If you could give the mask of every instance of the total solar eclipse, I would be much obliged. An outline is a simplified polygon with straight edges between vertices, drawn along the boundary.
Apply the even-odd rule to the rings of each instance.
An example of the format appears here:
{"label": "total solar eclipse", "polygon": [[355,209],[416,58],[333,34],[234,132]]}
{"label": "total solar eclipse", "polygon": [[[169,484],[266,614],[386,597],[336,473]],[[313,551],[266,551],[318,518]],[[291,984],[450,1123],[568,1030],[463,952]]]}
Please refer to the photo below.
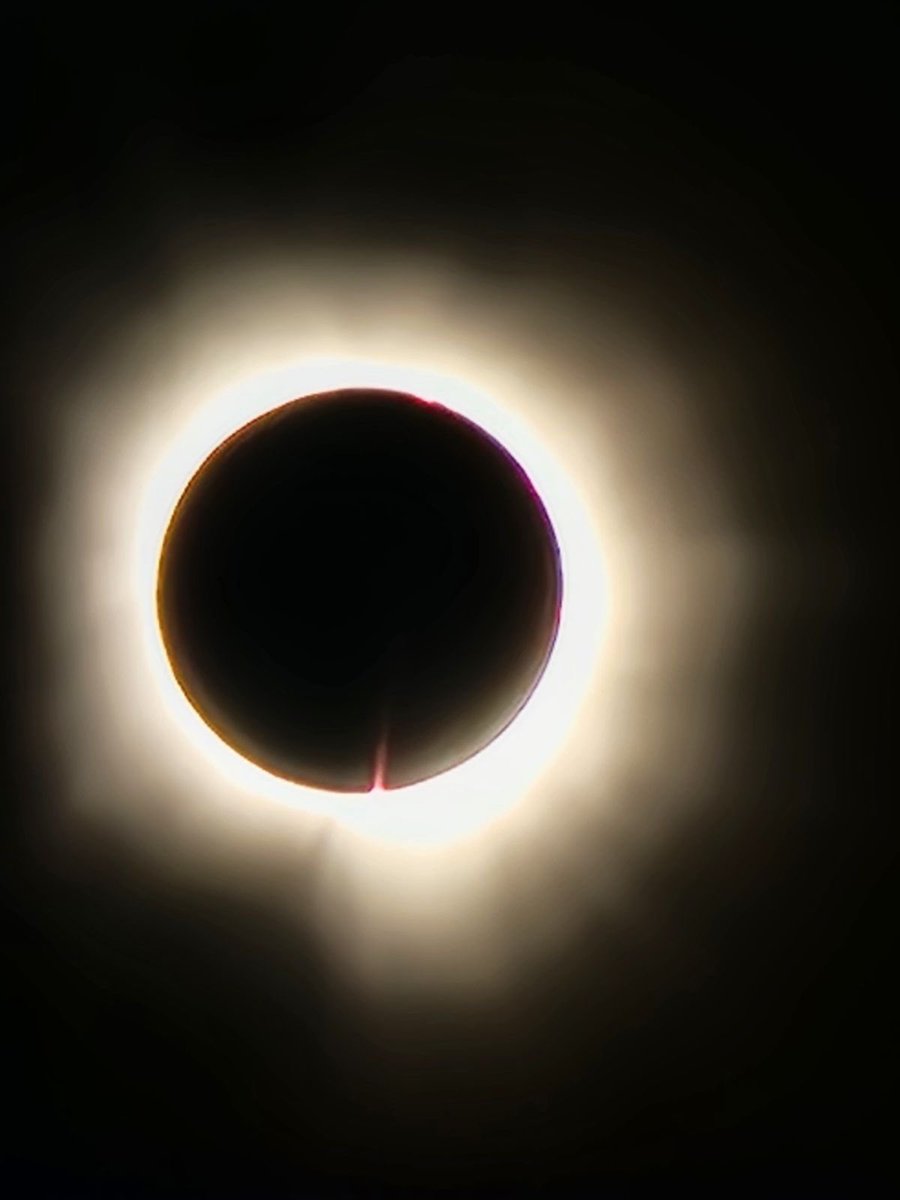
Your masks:
{"label": "total solar eclipse", "polygon": [[548,662],[558,629],[562,592],[559,548],[546,510],[520,465],[496,440],[470,420],[425,398],[391,390],[353,388],[304,396],[264,414],[227,437],[200,466],[177,502],[163,541],[157,580],[158,620],[172,671],[192,706],[225,743],[269,773],[307,786],[345,793],[404,787],[441,773],[476,755],[507,727],[526,703]]}

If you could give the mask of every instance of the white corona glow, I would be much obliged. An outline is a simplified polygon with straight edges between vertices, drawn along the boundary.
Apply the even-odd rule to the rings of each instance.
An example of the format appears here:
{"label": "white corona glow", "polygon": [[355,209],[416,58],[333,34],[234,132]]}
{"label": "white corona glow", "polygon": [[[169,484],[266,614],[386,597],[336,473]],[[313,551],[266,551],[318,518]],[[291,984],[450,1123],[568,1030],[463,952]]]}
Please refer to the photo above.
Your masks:
{"label": "white corona glow", "polygon": [[[45,636],[42,717],[61,786],[45,831],[62,864],[97,842],[156,879],[249,893],[307,929],[354,992],[379,999],[420,987],[469,998],[519,987],[523,976],[578,929],[586,905],[638,906],[639,862],[709,796],[730,709],[720,701],[756,603],[759,559],[735,529],[728,505],[730,485],[704,441],[704,414],[728,395],[730,363],[719,347],[702,339],[694,362],[674,361],[622,307],[619,292],[585,301],[524,266],[517,279],[473,273],[457,261],[298,239],[265,246],[239,230],[228,240],[215,230],[206,245],[195,235],[159,293],[95,326],[76,368],[62,355],[44,387],[48,485],[36,588]],[[156,621],[156,574],[162,537],[181,492],[211,450],[246,421],[302,395],[355,384],[405,390],[448,406],[487,430],[520,462],[546,506],[561,550],[564,594],[558,638],[544,676],[522,713],[493,744],[454,770],[408,789],[348,796],[302,789],[260,770],[222,743],[190,705],[172,675]]]}
{"label": "white corona glow", "polygon": [[[197,407],[149,470],[138,506],[131,572],[131,594],[140,614],[141,652],[156,699],[170,716],[176,736],[213,771],[252,795],[283,801],[337,819],[361,831],[389,841],[448,841],[487,823],[519,800],[563,744],[596,670],[604,617],[604,575],[597,529],[576,486],[527,422],[468,380],[423,367],[367,357],[312,357],[265,372],[251,375]],[[178,498],[208,455],[229,435],[265,412],[305,395],[352,387],[388,389],[410,393],[458,413],[486,431],[510,452],[527,474],[547,510],[560,550],[563,592],[558,635],[544,673],[520,714],[492,743],[464,763],[429,780],[404,788],[353,795],[309,788],[271,775],[225,744],[195,710],[174,678],[162,639],[156,607],[156,579],[162,542]]]}

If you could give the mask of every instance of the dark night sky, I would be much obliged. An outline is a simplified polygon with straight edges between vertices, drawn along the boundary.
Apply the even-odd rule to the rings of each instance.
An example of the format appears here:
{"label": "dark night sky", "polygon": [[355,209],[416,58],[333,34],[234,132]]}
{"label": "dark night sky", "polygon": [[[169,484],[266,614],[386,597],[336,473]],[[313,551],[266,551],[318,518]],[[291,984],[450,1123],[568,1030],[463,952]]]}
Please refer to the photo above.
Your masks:
{"label": "dark night sky", "polygon": [[[881,749],[885,648],[871,598],[874,553],[880,543],[879,418],[897,395],[886,326],[893,271],[896,18],[890,5],[725,5],[609,13],[592,25],[592,6],[552,5],[529,18],[484,4],[418,11],[185,2],[140,9],[30,4],[5,17],[4,107],[7,479],[13,613],[7,632],[10,744],[2,787],[10,829],[3,875],[14,920],[5,1094],[14,1100],[1,1173],[9,1196],[279,1198],[354,1195],[618,1196],[688,1190],[719,1195],[860,1197],[887,1194],[891,924],[885,887],[891,851]],[[776,375],[711,421],[710,440],[734,477],[735,520],[746,534],[802,547],[837,547],[848,566],[841,601],[810,629],[803,606],[775,610],[739,684],[742,719],[768,731],[765,793],[727,838],[686,838],[653,880],[653,898],[678,923],[702,927],[712,966],[690,974],[676,958],[636,968],[625,936],[591,924],[533,983],[517,1014],[415,1009],[394,1041],[357,1029],[314,944],[245,894],[151,884],[98,845],[90,872],[49,862],[36,814],[52,813],[61,768],[41,723],[33,667],[44,651],[32,601],[31,537],[46,498],[49,460],[39,417],[51,373],[79,365],[93,330],[163,294],[170,240],[182,230],[246,224],[276,231],[338,222],[351,242],[431,248],[497,275],[531,257],[576,286],[611,264],[651,298],[648,320],[664,325],[668,279],[693,262],[769,329],[791,367],[790,384]],[[356,1085],[334,1070],[323,1031],[336,1026],[366,1064]],[[601,1015],[598,982],[619,968],[624,982]],[[753,870],[764,871],[765,887],[737,886]]]}

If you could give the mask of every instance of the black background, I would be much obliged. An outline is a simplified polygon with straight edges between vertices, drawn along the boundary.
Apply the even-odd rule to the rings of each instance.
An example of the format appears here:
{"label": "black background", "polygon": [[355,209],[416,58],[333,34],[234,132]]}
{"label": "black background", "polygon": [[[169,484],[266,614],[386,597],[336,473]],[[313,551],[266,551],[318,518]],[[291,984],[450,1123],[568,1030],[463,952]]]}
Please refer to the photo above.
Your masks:
{"label": "black background", "polygon": [[[11,748],[3,766],[9,855],[4,874],[14,920],[9,984],[4,1180],[9,1196],[288,1198],[338,1194],[659,1195],[676,1188],[721,1194],[866,1197],[887,1191],[891,932],[885,881],[892,856],[881,732],[889,698],[880,667],[888,655],[869,586],[881,535],[880,418],[897,391],[887,345],[893,262],[896,27],[890,5],[741,5],[604,12],[556,3],[533,14],[481,5],[411,11],[186,3],[133,9],[31,4],[4,16],[6,440],[12,607],[7,675]],[[359,1048],[369,1082],[356,1090],[332,1070],[322,1030],[342,1017],[318,953],[267,912],[210,889],[147,889],[112,859],[87,877],[47,867],[34,815],[52,810],[55,772],[32,684],[40,634],[30,608],[29,538],[44,498],[46,449],[37,433],[45,364],[77,356],[82,332],[149,301],[163,285],[167,236],[182,223],[241,219],[287,230],[300,220],[341,220],[350,237],[442,249],[499,272],[525,249],[576,279],[590,273],[610,246],[652,284],[657,262],[698,261],[775,330],[803,386],[761,388],[743,419],[744,441],[728,441],[743,528],[800,546],[840,545],[851,565],[842,605],[812,632],[782,612],[742,683],[745,718],[771,730],[765,795],[728,837],[682,845],[655,881],[655,897],[679,925],[702,926],[716,969],[698,977],[675,959],[641,967],[597,925],[521,999],[528,1016],[410,1012],[405,1037]],[[600,1012],[599,980],[619,962],[620,997]],[[359,1035],[346,1013],[346,1045]]]}

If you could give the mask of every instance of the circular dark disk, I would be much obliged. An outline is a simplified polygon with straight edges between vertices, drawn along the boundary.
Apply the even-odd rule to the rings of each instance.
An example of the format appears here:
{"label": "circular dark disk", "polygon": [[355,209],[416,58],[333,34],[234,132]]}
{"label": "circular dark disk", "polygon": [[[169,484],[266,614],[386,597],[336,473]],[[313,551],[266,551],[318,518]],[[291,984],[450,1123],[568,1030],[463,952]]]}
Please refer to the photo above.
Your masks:
{"label": "circular dark disk", "polygon": [[345,390],[304,397],[265,414],[228,438],[202,464],[178,502],[164,541],[158,575],[158,614],[175,678],[205,721],[237,752],[272,773],[312,787],[343,791],[395,788],[428,778],[466,760],[492,741],[524,705],[546,665],[556,634],[562,593],[558,549],[546,511],[520,467],[497,442],[467,419],[413,396],[385,390]]}

